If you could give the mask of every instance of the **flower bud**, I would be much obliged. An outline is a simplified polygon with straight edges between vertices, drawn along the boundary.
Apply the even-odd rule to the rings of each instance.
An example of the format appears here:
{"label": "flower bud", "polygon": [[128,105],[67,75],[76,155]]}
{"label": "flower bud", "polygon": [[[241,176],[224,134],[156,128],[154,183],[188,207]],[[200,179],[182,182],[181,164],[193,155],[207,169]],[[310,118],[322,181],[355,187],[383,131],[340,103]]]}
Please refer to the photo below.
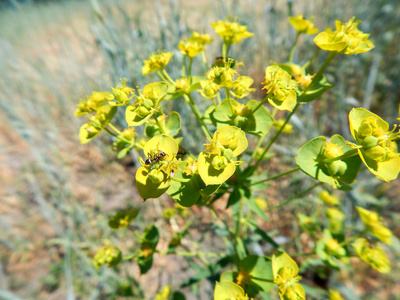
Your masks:
{"label": "flower bud", "polygon": [[221,170],[225,168],[228,164],[228,161],[226,157],[224,156],[220,156],[216,155],[212,160],[211,165],[217,170]]}
{"label": "flower bud", "polygon": [[338,160],[340,161],[335,161],[328,164],[328,169],[329,173],[333,176],[341,176],[346,172],[347,168],[347,164],[345,162]]}
{"label": "flower bud", "polygon": [[164,180],[164,176],[163,172],[155,169],[154,169],[150,171],[148,175],[150,179],[153,183],[159,183],[163,181]]}

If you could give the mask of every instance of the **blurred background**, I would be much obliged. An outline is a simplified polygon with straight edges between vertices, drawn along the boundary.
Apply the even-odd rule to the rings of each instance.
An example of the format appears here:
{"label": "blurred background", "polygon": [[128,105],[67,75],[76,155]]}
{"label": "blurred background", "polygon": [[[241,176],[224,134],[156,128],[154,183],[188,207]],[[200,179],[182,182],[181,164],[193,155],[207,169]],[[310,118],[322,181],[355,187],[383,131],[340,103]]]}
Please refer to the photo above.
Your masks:
{"label": "blurred background", "polygon": [[[189,299],[212,299],[212,283],[202,280],[198,286],[182,286],[193,272],[190,263],[158,256],[154,270],[139,278],[137,266],[131,262],[124,263],[119,269],[93,268],[92,258],[101,245],[110,241],[124,248],[135,247],[126,232],[112,231],[107,224],[108,217],[120,209],[137,208],[142,211],[134,226],[142,228],[154,222],[162,226],[171,222],[161,217],[163,209],[173,206],[173,201],[166,198],[149,201],[143,204],[134,187],[135,166],[130,156],[120,161],[111,149],[112,141],[105,133],[87,145],[79,145],[78,128],[86,121],[73,116],[77,102],[93,91],[107,90],[119,83],[119,78],[127,78],[130,87],[142,86],[158,79],[151,75],[143,78],[141,74],[142,61],[156,50],[175,51],[175,56],[167,71],[174,77],[180,76],[181,57],[176,49],[179,39],[190,36],[193,30],[211,33],[216,40],[206,52],[209,61],[220,55],[221,44],[209,23],[235,15],[255,36],[232,48],[232,56],[245,63],[241,74],[248,74],[255,79],[253,99],[262,99],[261,85],[266,67],[272,62],[285,63],[296,33],[286,20],[289,15],[314,16],[317,28],[333,27],[336,19],[346,22],[352,15],[363,21],[360,30],[370,33],[376,49],[367,53],[348,57],[339,55],[326,72],[329,81],[337,85],[321,99],[303,107],[293,120],[295,134],[279,140],[274,150],[278,155],[270,161],[270,168],[279,170],[278,162],[293,166],[298,147],[311,138],[338,133],[351,140],[347,118],[350,108],[361,106],[372,110],[393,125],[398,115],[400,96],[400,6],[398,0],[336,0],[281,1],[273,0],[234,0],[202,1],[164,0],[155,1],[119,0],[65,1],[0,0],[0,299],[120,299],[126,295],[130,299],[152,299],[159,288],[167,283],[183,291]],[[389,250],[393,272],[382,276],[362,262],[352,270],[343,270],[332,279],[348,299],[400,299],[399,261],[400,246],[397,239]],[[395,235],[400,235],[400,216],[399,179],[388,185],[363,171],[353,191],[342,195],[342,201],[372,205],[380,212]],[[290,239],[297,235],[290,219],[294,209],[313,210],[313,199],[303,204],[296,203],[276,217],[276,234]],[[304,64],[316,49],[312,36],[301,36],[293,61]],[[193,208],[190,213],[196,217],[194,239],[201,240],[202,233],[210,229],[210,217],[200,208]],[[202,133],[188,130],[196,127],[195,121],[186,119],[181,133],[190,149],[198,149],[203,142],[197,138]],[[281,185],[271,186],[265,197],[270,204],[286,197]],[[281,183],[301,186],[306,176],[298,173],[291,181]],[[326,58],[322,52],[310,68],[315,71]],[[170,108],[185,114],[185,110],[175,101]],[[216,247],[211,239],[202,242],[203,247]],[[343,206],[350,217],[353,213],[351,204]],[[124,127],[124,117],[119,115],[116,121]],[[315,292],[309,299],[324,299]]]}

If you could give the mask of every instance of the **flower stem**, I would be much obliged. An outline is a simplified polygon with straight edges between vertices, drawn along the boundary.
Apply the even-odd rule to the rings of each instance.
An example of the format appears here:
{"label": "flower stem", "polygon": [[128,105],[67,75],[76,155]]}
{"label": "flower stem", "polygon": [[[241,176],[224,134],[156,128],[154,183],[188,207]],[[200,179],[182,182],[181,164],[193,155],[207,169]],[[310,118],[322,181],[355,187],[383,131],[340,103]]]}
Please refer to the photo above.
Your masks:
{"label": "flower stem", "polygon": [[267,212],[271,212],[271,211],[287,204],[292,201],[297,199],[302,196],[308,193],[315,188],[323,184],[323,182],[319,182],[304,191],[299,193],[296,195],[292,197],[291,197],[277,205],[272,207],[267,210]]}
{"label": "flower stem", "polygon": [[290,51],[290,54],[288,60],[289,63],[293,63],[292,62],[294,51],[296,47],[296,45],[298,41],[298,39],[301,33],[299,32],[297,32],[295,40],[293,45]]}
{"label": "flower stem", "polygon": [[229,88],[227,87],[225,87],[226,96],[228,100],[229,105],[231,110],[232,115],[234,115],[234,110],[231,102],[231,98],[229,92]]}
{"label": "flower stem", "polygon": [[203,131],[207,138],[211,138],[211,134],[209,130],[206,126],[199,111],[198,112],[197,106],[196,106],[190,93],[186,94],[183,94],[184,98],[189,105],[192,111],[195,115],[197,119],[200,124]]}
{"label": "flower stem", "polygon": [[188,77],[191,76],[192,66],[193,59],[191,56],[189,59],[188,73]]}
{"label": "flower stem", "polygon": [[265,179],[255,182],[249,185],[251,186],[255,185],[272,180],[276,179],[278,178],[289,174],[300,170],[300,168],[298,167],[281,173]]}
{"label": "flower stem", "polygon": [[174,81],[169,75],[164,68],[162,71],[165,76],[170,82],[172,84],[175,86],[175,82]]}

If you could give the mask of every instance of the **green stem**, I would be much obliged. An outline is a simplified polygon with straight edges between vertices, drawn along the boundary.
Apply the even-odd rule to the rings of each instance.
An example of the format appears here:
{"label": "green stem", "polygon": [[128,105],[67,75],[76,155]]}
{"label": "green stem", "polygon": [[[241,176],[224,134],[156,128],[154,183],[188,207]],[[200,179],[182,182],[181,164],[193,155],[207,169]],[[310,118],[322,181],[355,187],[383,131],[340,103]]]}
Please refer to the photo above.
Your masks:
{"label": "green stem", "polygon": [[165,76],[170,82],[172,84],[175,86],[175,82],[169,75],[164,68],[162,71]]}
{"label": "green stem", "polygon": [[154,114],[153,113],[153,117],[156,123],[162,134],[165,134],[165,131],[160,122],[158,119],[158,117]]}
{"label": "green stem", "polygon": [[164,77],[160,71],[157,71],[157,73],[161,80],[166,81],[164,82],[168,82],[168,80]]}
{"label": "green stem", "polygon": [[115,137],[116,137],[118,136],[107,128],[105,126],[104,130],[106,131],[111,135]]}
{"label": "green stem", "polygon": [[298,167],[293,169],[292,169],[281,173],[265,179],[255,182],[250,185],[251,186],[263,183],[264,182],[270,181],[289,174],[300,170],[300,168]]}
{"label": "green stem", "polygon": [[205,65],[207,70],[208,68],[209,70],[209,67],[205,53],[205,51],[201,52],[203,62]]}
{"label": "green stem", "polygon": [[252,109],[252,114],[253,114],[265,103],[268,99],[268,93],[265,97],[258,105],[253,111]]}
{"label": "green stem", "polygon": [[318,82],[324,71],[330,63],[336,56],[339,53],[335,52],[330,52],[330,53],[324,63],[320,68],[313,78],[310,84],[303,92],[304,95],[309,89],[310,91],[311,87],[316,83],[314,82]]}
{"label": "green stem", "polygon": [[232,115],[236,114],[234,112],[234,110],[231,102],[231,98],[229,92],[229,88],[227,87],[225,87],[226,96],[228,100],[229,105],[231,110]]}
{"label": "green stem", "polygon": [[211,257],[222,257],[227,255],[224,253],[205,252],[193,252],[185,251],[171,252],[168,250],[156,250],[155,252],[160,254],[177,255],[179,256],[194,257],[206,256]]}
{"label": "green stem", "polygon": [[315,188],[323,184],[323,182],[320,182],[312,186],[306,190],[302,192],[301,192],[294,196],[289,198],[286,200],[277,205],[272,207],[267,210],[267,212],[271,212],[271,211],[289,203],[290,202],[297,199],[302,196],[308,193]]}
{"label": "green stem", "polygon": [[108,126],[113,130],[119,135],[121,135],[122,134],[120,130],[118,130],[115,126],[110,123],[108,123],[107,126]]}
{"label": "green stem", "polygon": [[182,77],[186,77],[186,56],[183,56],[182,67]]}
{"label": "green stem", "polygon": [[192,66],[193,59],[191,56],[189,59],[188,75],[188,77],[191,76]]}
{"label": "green stem", "polygon": [[299,107],[300,105],[301,104],[297,103],[292,112],[289,114],[284,123],[279,130],[278,130],[265,148],[263,152],[257,161],[254,166],[255,169],[258,169],[257,168],[272,145],[274,143],[281,133],[286,125]]}
{"label": "green stem", "polygon": [[296,47],[296,45],[298,41],[298,39],[301,33],[299,32],[297,32],[295,40],[293,45],[290,51],[290,53],[288,61],[289,63],[293,63],[292,62],[294,51]]}
{"label": "green stem", "polygon": [[206,126],[199,111],[198,111],[197,107],[194,102],[192,98],[190,93],[186,94],[183,94],[184,98],[189,105],[192,111],[195,115],[197,119],[200,124],[203,131],[207,138],[211,138],[211,134],[209,130]]}
{"label": "green stem", "polygon": [[362,231],[352,237],[348,238],[350,239],[345,240],[338,245],[342,246],[346,245],[360,237],[364,235],[369,231],[365,229],[365,230]]}
{"label": "green stem", "polygon": [[315,52],[313,56],[303,65],[303,68],[306,69],[310,64],[318,55],[321,50],[319,47]]}

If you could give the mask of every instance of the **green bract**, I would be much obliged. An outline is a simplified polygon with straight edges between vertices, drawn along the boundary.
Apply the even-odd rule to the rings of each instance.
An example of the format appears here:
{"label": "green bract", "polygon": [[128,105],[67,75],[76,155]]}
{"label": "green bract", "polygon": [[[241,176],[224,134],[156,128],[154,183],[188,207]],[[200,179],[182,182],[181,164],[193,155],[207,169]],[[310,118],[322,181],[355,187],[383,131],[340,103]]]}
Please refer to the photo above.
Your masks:
{"label": "green bract", "polygon": [[117,110],[115,106],[108,105],[104,105],[97,109],[96,115],[89,118],[90,120],[89,122],[81,126],[79,133],[79,137],[81,144],[85,144],[89,142],[100,133],[102,129],[104,129],[114,116]]}
{"label": "green bract", "polygon": [[326,229],[323,232],[323,238],[319,240],[316,244],[316,252],[320,259],[326,264],[332,268],[339,269],[338,260],[342,260],[346,261],[346,250],[341,246],[337,240],[333,238],[331,232]]}
{"label": "green bract", "polygon": [[236,164],[239,163],[232,160],[232,159],[244,152],[248,145],[247,139],[244,132],[237,127],[229,126],[225,126],[218,129],[214,134],[209,144],[205,144],[208,148],[199,154],[198,165],[199,174],[206,185],[218,185],[223,183],[233,175],[236,169]]}
{"label": "green bract", "polygon": [[250,299],[245,295],[243,288],[236,284],[230,281],[220,281],[222,282],[217,282],[216,285],[214,292],[214,300],[246,300]]}
{"label": "green bract", "polygon": [[301,147],[296,158],[297,163],[303,172],[320,181],[328,183],[336,187],[340,187],[344,184],[349,184],[353,182],[356,177],[361,164],[361,161],[358,156],[353,156],[339,160],[327,161],[353,150],[340,135],[333,135],[328,144],[326,137],[321,136],[310,141]]}
{"label": "green bract", "polygon": [[285,252],[279,252],[272,256],[272,266],[274,281],[278,286],[278,291],[279,295],[282,300],[300,300],[305,299],[305,292],[303,287],[297,282],[301,280],[301,276],[298,275],[299,269],[295,261],[288,256]]}
{"label": "green bract", "polygon": [[168,91],[168,84],[164,82],[157,82],[146,85],[143,89],[143,92],[136,96],[135,104],[127,106],[126,111],[125,117],[127,122],[129,126],[138,126],[142,124],[148,120],[158,108],[161,101]]}
{"label": "green bract", "polygon": [[171,184],[171,176],[177,168],[177,162],[176,157],[179,147],[177,142],[172,138],[166,135],[159,135],[149,140],[144,146],[143,150],[146,156],[146,161],[142,161],[143,166],[139,168],[136,174],[136,186],[140,195],[145,200],[149,198],[156,198],[164,194]]}
{"label": "green bract", "polygon": [[[265,135],[271,127],[274,121],[272,117],[268,112],[265,107],[259,105],[261,103],[255,100],[251,100],[245,105],[242,104],[232,99],[226,99],[221,104],[214,108],[210,115],[210,119],[217,128],[221,128],[222,126],[231,125],[238,127],[248,133],[259,136]],[[254,112],[253,112],[256,108],[258,109]],[[233,107],[233,113],[231,112]]]}
{"label": "green bract", "polygon": [[274,279],[272,272],[272,264],[271,259],[263,256],[249,255],[240,261],[240,266],[239,271],[227,271],[221,274],[220,281],[231,281],[235,282],[244,288],[245,293],[250,297],[254,297],[260,292],[267,292],[271,291],[274,287],[273,281]]}
{"label": "green bract", "polygon": [[357,149],[362,160],[371,172],[378,177],[388,182],[397,178],[398,174],[400,171],[400,156],[396,149],[395,136],[393,132],[389,132],[389,124],[378,116],[363,108],[354,108],[349,115],[350,129],[351,133],[358,144],[363,146]]}

